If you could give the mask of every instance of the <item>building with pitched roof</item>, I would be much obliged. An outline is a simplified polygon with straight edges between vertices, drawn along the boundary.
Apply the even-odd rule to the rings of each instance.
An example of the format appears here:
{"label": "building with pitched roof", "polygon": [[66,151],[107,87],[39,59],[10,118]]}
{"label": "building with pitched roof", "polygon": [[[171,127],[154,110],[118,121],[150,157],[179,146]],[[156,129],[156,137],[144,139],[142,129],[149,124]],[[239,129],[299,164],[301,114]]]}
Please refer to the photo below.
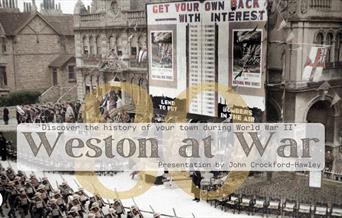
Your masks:
{"label": "building with pitched roof", "polygon": [[73,15],[64,15],[58,12],[58,6],[52,7],[50,3],[51,13],[45,7],[42,14],[38,11],[34,0],[31,4],[25,3],[24,8],[24,12],[20,12],[15,1],[9,0],[11,7],[1,3],[0,14],[0,94],[4,94],[12,91],[29,90],[36,90],[42,92],[42,99],[45,101],[55,101],[69,91],[69,93],[75,93],[70,91],[76,84],[75,75],[74,42],[73,19]]}

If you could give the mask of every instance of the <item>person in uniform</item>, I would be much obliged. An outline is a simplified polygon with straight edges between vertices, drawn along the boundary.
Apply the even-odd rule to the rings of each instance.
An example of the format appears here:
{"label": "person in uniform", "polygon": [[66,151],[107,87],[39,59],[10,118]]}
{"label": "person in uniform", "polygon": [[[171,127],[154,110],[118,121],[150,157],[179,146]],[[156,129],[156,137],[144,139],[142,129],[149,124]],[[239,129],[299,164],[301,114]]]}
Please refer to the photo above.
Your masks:
{"label": "person in uniform", "polygon": [[41,197],[41,193],[40,192],[36,192],[31,202],[31,216],[34,218],[40,218],[44,216],[45,214],[45,210],[46,206],[45,203]]}
{"label": "person in uniform", "polygon": [[127,214],[127,218],[143,218],[143,217],[138,207],[134,206],[132,206],[131,209]]}
{"label": "person in uniform", "polygon": [[192,174],[192,187],[191,192],[194,193],[194,198],[193,200],[197,202],[201,201],[200,200],[200,188],[202,177],[200,171],[194,171]]}
{"label": "person in uniform", "polygon": [[64,214],[60,209],[57,204],[57,200],[54,198],[52,199],[50,199],[48,203],[48,213],[47,213],[49,217],[54,218],[64,217],[63,216]]}
{"label": "person in uniform", "polygon": [[7,190],[8,194],[8,201],[10,208],[9,212],[8,213],[8,217],[13,218],[11,217],[15,218],[16,216],[17,199],[18,193],[16,189],[15,183],[14,181],[10,181],[8,184]]}
{"label": "person in uniform", "polygon": [[122,201],[120,201],[116,199],[114,199],[114,203],[111,205],[111,209],[112,207],[115,211],[115,215],[116,214],[118,218],[121,218],[122,216],[125,212],[125,210],[121,202]]}
{"label": "person in uniform", "polygon": [[17,200],[19,208],[19,212],[22,218],[23,217],[24,217],[28,215],[29,209],[29,205],[30,201],[27,195],[26,194],[25,190],[26,189],[22,188],[20,189],[20,193]]}

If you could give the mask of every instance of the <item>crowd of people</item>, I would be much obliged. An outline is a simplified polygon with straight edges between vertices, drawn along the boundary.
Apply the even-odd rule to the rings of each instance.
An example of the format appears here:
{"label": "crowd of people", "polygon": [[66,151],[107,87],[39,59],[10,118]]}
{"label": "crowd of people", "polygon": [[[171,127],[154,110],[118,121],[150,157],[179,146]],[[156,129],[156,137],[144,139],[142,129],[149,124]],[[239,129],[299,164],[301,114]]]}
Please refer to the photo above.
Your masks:
{"label": "crowd of people", "polygon": [[[0,208],[0,215],[3,217],[8,217],[13,218],[18,216],[23,217],[28,216],[35,218],[49,217],[53,218],[62,217],[75,217],[98,218],[102,217],[111,218],[143,218],[142,213],[136,205],[129,208],[125,208],[119,199],[114,199],[113,202],[106,201],[99,195],[90,196],[81,188],[74,190],[70,187],[66,181],[62,182],[59,186],[57,183],[58,188],[54,189],[47,177],[41,178],[37,178],[35,174],[27,175],[21,171],[15,172],[10,166],[6,169],[0,166],[0,193],[3,198],[3,202]],[[159,218],[161,214],[153,213],[153,218]]]}
{"label": "crowd of people", "polygon": [[119,109],[123,107],[122,96],[121,91],[119,91],[111,90],[111,91],[104,95],[100,104],[99,110],[103,118],[106,122],[117,123],[128,123],[132,122],[132,119],[127,112],[128,111],[117,111],[114,109]]}
{"label": "crowd of people", "polygon": [[74,104],[71,102],[66,102],[64,103],[56,103],[54,104],[50,103],[42,105],[25,105],[17,106],[16,111],[16,118],[18,124],[23,123],[66,123],[82,122],[82,115],[80,112],[81,104],[78,102]]}

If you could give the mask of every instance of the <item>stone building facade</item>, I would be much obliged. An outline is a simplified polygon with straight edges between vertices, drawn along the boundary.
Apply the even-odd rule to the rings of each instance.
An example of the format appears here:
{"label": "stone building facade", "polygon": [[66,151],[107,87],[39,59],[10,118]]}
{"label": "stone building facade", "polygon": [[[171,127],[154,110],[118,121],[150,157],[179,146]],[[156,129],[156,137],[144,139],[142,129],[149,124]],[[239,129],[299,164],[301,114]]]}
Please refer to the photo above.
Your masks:
{"label": "stone building facade", "polygon": [[[79,100],[84,100],[85,96],[95,90],[100,93],[102,89],[96,89],[102,87],[106,84],[119,91],[122,90],[122,83],[133,84],[147,90],[148,85],[147,64],[147,59],[142,57],[146,51],[146,32],[145,3],[148,1],[122,0],[93,0],[91,6],[86,8],[83,3],[79,0],[76,5],[74,11],[74,25],[77,73],[78,95]],[[132,87],[127,87],[125,92],[122,92],[122,99],[125,104],[130,104],[133,98],[138,99],[140,95],[139,90]]]}
{"label": "stone building facade", "polygon": [[[2,93],[7,93],[12,91],[27,90],[34,90],[41,91],[46,100],[51,101],[57,100],[64,93],[76,85],[75,75],[71,75],[73,71],[72,66],[75,66],[75,60],[67,57],[73,56],[75,49],[74,45],[73,20],[72,15],[66,15],[54,13],[53,15],[43,15],[38,11],[34,0],[32,5],[24,4],[25,12],[20,12],[17,6],[9,8],[4,5],[0,10],[0,41],[1,45],[0,56],[0,88]],[[57,68],[62,70],[56,74]],[[66,61],[60,64],[61,59]],[[58,66],[54,63],[58,62]],[[70,68],[71,72],[67,72]],[[69,79],[69,75],[73,76]],[[66,65],[71,67],[65,67]]]}
{"label": "stone building facade", "polygon": [[[342,92],[342,2],[334,0],[297,0],[279,1],[271,1],[270,9],[268,58],[267,105],[268,110],[267,114],[269,121],[278,122],[302,122],[321,123],[325,125],[326,139],[326,169],[342,175],[342,111],[341,113],[342,102],[340,99]],[[307,58],[315,47],[322,47],[327,49],[327,51],[324,69],[321,76],[312,81],[303,78],[304,67],[307,61]]]}

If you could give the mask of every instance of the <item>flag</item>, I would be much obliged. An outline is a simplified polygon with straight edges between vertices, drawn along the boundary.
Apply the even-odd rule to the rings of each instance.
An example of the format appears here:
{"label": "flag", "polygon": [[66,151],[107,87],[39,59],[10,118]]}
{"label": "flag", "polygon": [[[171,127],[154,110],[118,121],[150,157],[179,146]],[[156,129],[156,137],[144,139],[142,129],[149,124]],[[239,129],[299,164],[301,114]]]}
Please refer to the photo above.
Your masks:
{"label": "flag", "polygon": [[334,98],[333,99],[331,103],[331,107],[338,103],[341,99],[339,95],[335,92]]}
{"label": "flag", "polygon": [[327,53],[327,48],[323,47],[312,47],[308,56],[306,62],[304,66],[304,72],[303,70],[302,80],[314,81],[318,81],[320,78],[322,74],[325,65]]}
{"label": "flag", "polygon": [[286,42],[291,42],[295,37],[294,33],[291,31],[288,35],[287,40],[286,38]]}
{"label": "flag", "polygon": [[277,30],[278,31],[279,31],[286,27],[287,25],[286,21],[284,20],[283,19],[279,26]]}
{"label": "flag", "polygon": [[16,106],[16,108],[17,112],[21,115],[25,115],[25,111],[19,106]]}

